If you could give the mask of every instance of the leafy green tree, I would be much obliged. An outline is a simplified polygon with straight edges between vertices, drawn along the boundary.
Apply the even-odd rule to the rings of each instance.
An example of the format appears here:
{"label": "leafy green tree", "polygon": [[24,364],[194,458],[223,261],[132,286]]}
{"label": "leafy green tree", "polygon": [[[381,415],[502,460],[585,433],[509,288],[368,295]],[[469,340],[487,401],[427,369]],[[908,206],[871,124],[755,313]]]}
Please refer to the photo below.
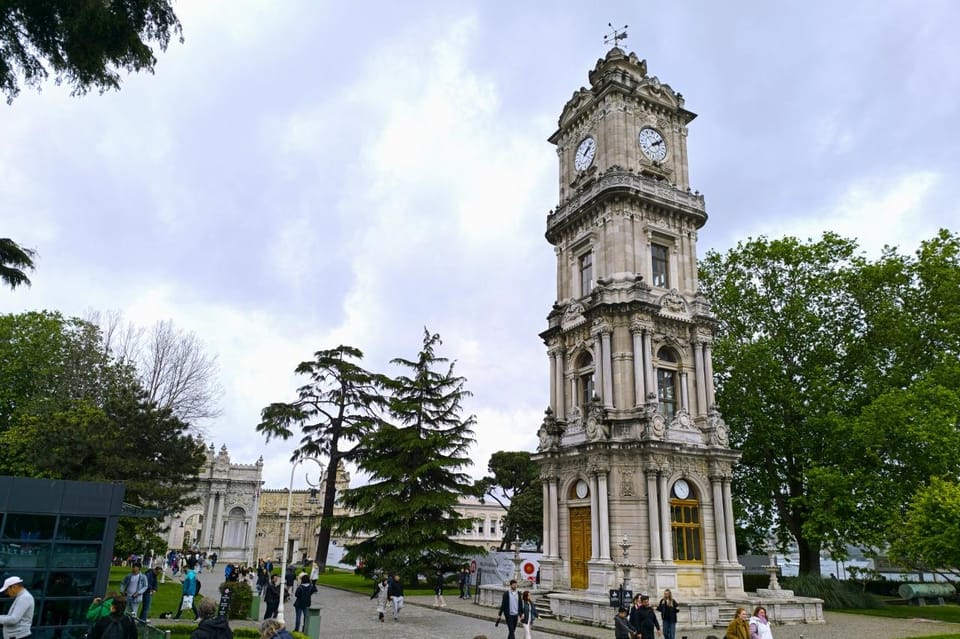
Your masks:
{"label": "leafy green tree", "polygon": [[0,280],[14,289],[18,286],[32,284],[25,272],[34,269],[33,259],[35,255],[35,251],[21,247],[10,238],[0,238]]}
{"label": "leafy green tree", "polygon": [[357,440],[373,428],[376,422],[375,410],[386,402],[382,392],[384,381],[381,377],[362,368],[359,363],[363,356],[362,351],[350,346],[341,345],[333,349],[317,351],[314,360],[302,362],[296,369],[297,374],[309,376],[310,382],[297,390],[298,398],[291,403],[273,403],[263,409],[261,414],[262,420],[257,429],[268,441],[274,437],[286,440],[293,436],[293,427],[297,425],[302,435],[300,445],[293,454],[292,462],[308,457],[326,457],[329,461],[326,471],[323,501],[322,520],[315,558],[322,570],[326,565],[336,494],[336,474],[342,460],[348,459]]}
{"label": "leafy green tree", "polygon": [[499,451],[492,455],[488,464],[488,472],[492,473],[477,482],[477,490],[486,498],[490,498],[507,511],[500,547],[500,551],[506,549],[513,540],[535,541],[539,549],[542,543],[542,492],[537,465],[530,461],[531,453],[522,451]]}
{"label": "leafy green tree", "polygon": [[912,567],[937,569],[960,576],[960,485],[954,480],[936,477],[917,491],[897,530],[897,534],[890,548],[890,555]]}
{"label": "leafy green tree", "polygon": [[957,322],[960,239],[944,231],[923,244],[913,259],[888,248],[876,262],[863,258],[854,242],[826,232],[820,240],[803,243],[794,238],[748,240],[722,256],[711,251],[701,263],[701,285],[719,322],[714,347],[718,407],[731,425],[731,443],[743,451],[742,463],[736,468],[736,489],[742,523],[756,535],[774,529],[782,543],[795,539],[800,555],[800,573],[818,573],[821,548],[843,549],[844,544],[881,545],[892,526],[892,518],[928,476],[957,472],[960,447],[953,380],[960,342]]}
{"label": "leafy green tree", "polygon": [[81,400],[95,406],[102,406],[115,389],[133,380],[132,370],[116,363],[103,351],[97,326],[76,318],[66,318],[56,312],[42,311],[0,316],[0,431],[8,429],[16,413],[39,415],[66,410]]}
{"label": "leafy green tree", "polygon": [[19,93],[21,81],[28,86],[39,87],[52,72],[56,84],[66,81],[73,89],[73,95],[83,95],[92,87],[103,91],[119,88],[121,69],[130,72],[153,71],[156,61],[151,43],[165,51],[172,36],[182,40],[182,28],[169,0],[7,0],[0,4],[0,87],[10,104]]}
{"label": "leafy green tree", "polygon": [[461,417],[462,401],[469,396],[464,378],[454,375],[454,365],[436,354],[436,347],[441,344],[440,337],[425,330],[422,349],[415,360],[395,359],[391,362],[408,371],[391,381],[388,415],[378,428],[363,436],[355,451],[355,458],[361,470],[369,474],[369,483],[343,492],[342,504],[357,514],[338,519],[338,531],[345,534],[370,535],[366,540],[348,545],[345,562],[363,561],[366,575],[381,570],[397,571],[413,584],[419,574],[431,574],[437,569],[449,569],[460,565],[465,555],[476,552],[476,548],[457,542],[453,538],[471,527],[471,521],[460,514],[456,508],[461,495],[471,492],[473,483],[463,469],[470,464],[468,451],[473,442],[474,416]]}

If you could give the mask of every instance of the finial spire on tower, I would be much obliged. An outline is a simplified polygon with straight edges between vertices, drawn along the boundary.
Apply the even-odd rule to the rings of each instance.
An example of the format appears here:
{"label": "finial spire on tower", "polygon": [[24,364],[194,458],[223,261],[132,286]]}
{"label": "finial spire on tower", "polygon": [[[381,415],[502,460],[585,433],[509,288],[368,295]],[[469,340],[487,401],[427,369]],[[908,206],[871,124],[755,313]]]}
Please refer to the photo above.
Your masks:
{"label": "finial spire on tower", "polygon": [[620,40],[625,40],[628,36],[627,32],[628,24],[619,29],[613,27],[611,23],[608,22],[608,26],[612,29],[612,34],[609,34],[604,37],[604,44],[608,44],[614,47],[618,47]]}

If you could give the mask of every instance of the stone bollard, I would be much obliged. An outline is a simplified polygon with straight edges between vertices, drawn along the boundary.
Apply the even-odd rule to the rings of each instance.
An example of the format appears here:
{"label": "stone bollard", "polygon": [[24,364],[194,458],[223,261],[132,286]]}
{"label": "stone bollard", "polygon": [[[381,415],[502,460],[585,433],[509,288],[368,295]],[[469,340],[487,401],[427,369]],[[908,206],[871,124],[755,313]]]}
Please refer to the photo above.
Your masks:
{"label": "stone bollard", "polygon": [[319,639],[321,616],[321,608],[319,604],[312,604],[307,611],[303,631],[306,635],[312,639]]}

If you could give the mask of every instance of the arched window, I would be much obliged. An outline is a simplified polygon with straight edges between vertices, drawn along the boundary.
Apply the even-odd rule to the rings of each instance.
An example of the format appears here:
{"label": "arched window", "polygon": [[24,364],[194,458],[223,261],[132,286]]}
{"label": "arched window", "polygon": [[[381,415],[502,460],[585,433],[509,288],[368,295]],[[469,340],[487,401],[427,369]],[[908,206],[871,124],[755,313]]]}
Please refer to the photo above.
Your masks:
{"label": "arched window", "polygon": [[698,563],[703,563],[703,549],[701,512],[699,500],[691,487],[683,480],[678,480],[674,485],[671,491],[671,521],[673,541],[674,558],[675,562]]}
{"label": "arched window", "polygon": [[592,357],[589,352],[584,351],[575,359],[574,374],[576,377],[576,392],[575,405],[585,411],[594,393],[594,366]]}
{"label": "arched window", "polygon": [[668,421],[674,417],[678,409],[679,382],[678,378],[679,360],[672,348],[664,347],[657,352],[658,364],[656,371],[659,407],[661,413]]}

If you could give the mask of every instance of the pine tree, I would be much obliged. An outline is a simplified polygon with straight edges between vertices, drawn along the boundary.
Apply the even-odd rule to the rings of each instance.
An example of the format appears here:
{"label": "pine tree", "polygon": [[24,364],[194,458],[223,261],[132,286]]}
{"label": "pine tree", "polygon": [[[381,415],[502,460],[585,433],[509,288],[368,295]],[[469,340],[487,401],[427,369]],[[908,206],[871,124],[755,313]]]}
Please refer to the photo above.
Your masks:
{"label": "pine tree", "polygon": [[386,571],[400,574],[411,584],[420,576],[460,566],[464,557],[478,549],[451,539],[471,527],[472,522],[456,510],[459,497],[471,491],[471,478],[462,470],[471,463],[467,450],[473,443],[474,416],[461,418],[462,401],[471,394],[464,389],[465,379],[454,375],[454,364],[436,355],[435,348],[441,344],[440,336],[425,330],[423,347],[416,360],[396,359],[391,362],[410,372],[392,380],[388,414],[379,428],[362,438],[356,459],[361,470],[370,475],[369,484],[344,491],[342,504],[356,514],[339,519],[338,533],[370,537],[347,547],[346,562],[362,561],[365,575]]}

